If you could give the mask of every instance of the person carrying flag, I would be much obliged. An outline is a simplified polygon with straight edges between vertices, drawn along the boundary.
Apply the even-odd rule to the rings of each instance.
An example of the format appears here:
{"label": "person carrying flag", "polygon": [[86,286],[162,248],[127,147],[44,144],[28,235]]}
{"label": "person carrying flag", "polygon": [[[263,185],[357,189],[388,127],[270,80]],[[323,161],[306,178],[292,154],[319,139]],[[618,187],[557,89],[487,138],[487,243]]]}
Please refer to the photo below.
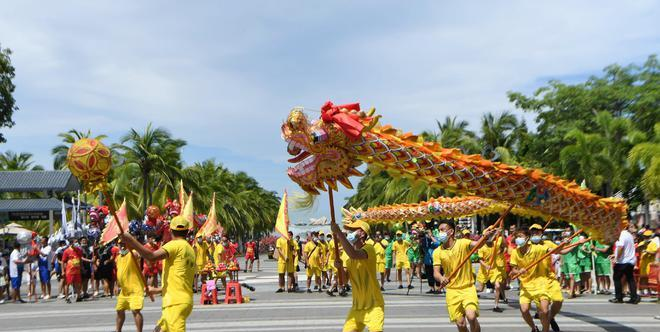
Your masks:
{"label": "person carrying flag", "polygon": [[150,294],[162,293],[162,316],[158,322],[155,331],[178,332],[186,330],[186,320],[192,311],[193,305],[193,296],[192,287],[195,271],[195,254],[193,249],[186,239],[190,225],[189,221],[183,216],[176,216],[170,222],[170,229],[172,233],[173,239],[154,252],[146,248],[128,233],[120,233],[120,238],[126,243],[127,247],[135,250],[145,259],[151,261],[163,260],[164,262],[161,288],[149,288]]}
{"label": "person carrying flag", "polygon": [[[336,223],[331,223],[331,230],[348,257],[346,261],[346,266],[352,287],[352,306],[348,314],[343,328],[344,332],[362,331],[367,327],[368,331],[373,332],[383,331],[384,321],[384,300],[376,276],[376,254],[372,245],[366,243],[370,228],[366,222],[360,220],[343,227],[352,232],[345,236]],[[335,267],[340,271],[343,267],[341,261],[334,261]]]}

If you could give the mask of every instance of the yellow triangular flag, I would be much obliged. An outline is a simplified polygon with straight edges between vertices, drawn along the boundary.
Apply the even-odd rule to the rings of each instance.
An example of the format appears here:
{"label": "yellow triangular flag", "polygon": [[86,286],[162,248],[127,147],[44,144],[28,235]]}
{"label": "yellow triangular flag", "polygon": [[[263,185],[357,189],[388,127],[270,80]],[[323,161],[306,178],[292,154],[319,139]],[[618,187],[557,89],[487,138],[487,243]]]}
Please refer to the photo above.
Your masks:
{"label": "yellow triangular flag", "polygon": [[180,180],[179,197],[179,202],[181,207],[183,207],[185,203],[186,203],[188,199],[185,192],[183,184],[183,180]]}
{"label": "yellow triangular flag", "polygon": [[194,221],[193,192],[191,192],[187,199],[186,203],[182,208],[181,213],[180,215],[184,217],[188,220],[189,225],[189,229],[193,228],[195,224]]}
{"label": "yellow triangular flag", "polygon": [[288,240],[290,240],[288,232],[289,222],[290,224],[288,213],[287,191],[285,189],[277,217],[275,225],[275,230]]}
{"label": "yellow triangular flag", "polygon": [[205,222],[200,228],[195,237],[202,236],[206,237],[218,232],[222,232],[222,231],[218,224],[216,216],[215,203],[215,191],[212,196],[212,200],[210,209]]}

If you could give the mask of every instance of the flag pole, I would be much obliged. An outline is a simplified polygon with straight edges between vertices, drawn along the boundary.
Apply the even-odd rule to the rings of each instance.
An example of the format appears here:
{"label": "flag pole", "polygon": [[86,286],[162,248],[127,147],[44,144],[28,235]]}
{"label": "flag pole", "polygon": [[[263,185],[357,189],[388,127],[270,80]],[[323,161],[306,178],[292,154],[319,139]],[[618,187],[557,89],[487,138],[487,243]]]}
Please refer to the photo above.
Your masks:
{"label": "flag pole", "polygon": [[[335,213],[334,208],[333,189],[329,184],[328,189],[330,208],[331,224],[336,224]],[[333,231],[333,240],[335,243],[334,249],[335,259],[334,263],[338,263],[340,261],[339,250],[339,242],[335,233]],[[344,271],[340,268],[338,268],[337,278],[338,282],[338,290],[341,285],[344,286]]]}

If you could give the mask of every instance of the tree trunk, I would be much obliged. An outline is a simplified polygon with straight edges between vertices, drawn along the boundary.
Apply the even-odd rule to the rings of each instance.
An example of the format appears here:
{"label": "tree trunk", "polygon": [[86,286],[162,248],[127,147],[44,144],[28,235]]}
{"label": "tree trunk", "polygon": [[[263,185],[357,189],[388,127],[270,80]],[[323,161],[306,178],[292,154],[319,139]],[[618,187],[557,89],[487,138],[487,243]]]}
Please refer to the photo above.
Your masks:
{"label": "tree trunk", "polygon": [[143,171],[143,205],[144,203],[143,210],[143,214],[145,212],[148,205],[148,198],[149,178],[149,174],[147,171]]}

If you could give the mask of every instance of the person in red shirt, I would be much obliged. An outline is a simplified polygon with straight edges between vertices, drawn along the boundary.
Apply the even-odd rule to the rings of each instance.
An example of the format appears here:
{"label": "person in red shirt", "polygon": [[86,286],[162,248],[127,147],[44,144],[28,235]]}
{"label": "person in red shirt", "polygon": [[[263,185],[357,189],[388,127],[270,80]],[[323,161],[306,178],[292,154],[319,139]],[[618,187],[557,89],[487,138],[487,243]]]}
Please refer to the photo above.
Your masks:
{"label": "person in red shirt", "polygon": [[245,264],[246,270],[245,268],[244,272],[247,272],[249,269],[252,274],[253,270],[253,265],[255,258],[255,251],[256,245],[255,241],[251,239],[250,241],[245,244]]}
{"label": "person in red shirt", "polygon": [[62,258],[62,262],[65,271],[66,285],[64,291],[65,298],[68,303],[71,303],[71,298],[69,295],[69,286],[73,286],[76,302],[82,301],[81,290],[81,267],[82,251],[78,242],[78,239],[72,239],[69,247],[64,252]]}
{"label": "person in red shirt", "polygon": [[[143,267],[143,273],[147,280],[148,285],[154,287],[158,287],[158,276],[160,272],[161,261],[151,262],[147,260],[144,260]],[[157,250],[161,247],[156,240],[155,235],[148,235],[148,242],[145,247],[153,252]]]}

